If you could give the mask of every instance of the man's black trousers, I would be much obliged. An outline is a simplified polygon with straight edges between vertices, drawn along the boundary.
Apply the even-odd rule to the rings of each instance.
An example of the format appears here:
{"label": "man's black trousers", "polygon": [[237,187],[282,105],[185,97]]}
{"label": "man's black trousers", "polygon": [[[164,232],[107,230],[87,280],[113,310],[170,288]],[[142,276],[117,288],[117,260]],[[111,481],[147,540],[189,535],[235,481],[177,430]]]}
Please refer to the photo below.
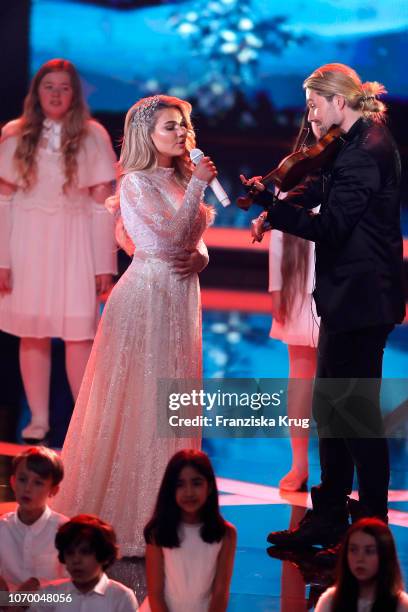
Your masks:
{"label": "man's black trousers", "polygon": [[375,326],[346,332],[333,333],[328,331],[322,322],[319,336],[317,369],[313,400],[313,414],[318,426],[321,473],[321,484],[315,492],[315,499],[323,509],[345,508],[347,499],[352,490],[354,467],[358,478],[360,507],[363,515],[386,518],[389,477],[389,458],[387,442],[383,435],[383,427],[380,406],[380,394],[383,354],[387,338],[394,325]]}

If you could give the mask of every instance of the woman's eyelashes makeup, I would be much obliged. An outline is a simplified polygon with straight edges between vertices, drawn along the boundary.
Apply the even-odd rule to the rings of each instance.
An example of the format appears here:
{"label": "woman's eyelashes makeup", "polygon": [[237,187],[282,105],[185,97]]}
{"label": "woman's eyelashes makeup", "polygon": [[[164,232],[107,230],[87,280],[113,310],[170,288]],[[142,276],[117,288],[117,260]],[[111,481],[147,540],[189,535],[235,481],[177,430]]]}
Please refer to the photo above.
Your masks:
{"label": "woman's eyelashes makeup", "polygon": [[175,122],[167,122],[165,125],[165,129],[169,130],[170,131],[175,129],[179,127],[185,128],[187,127],[185,123],[183,122],[179,123]]}

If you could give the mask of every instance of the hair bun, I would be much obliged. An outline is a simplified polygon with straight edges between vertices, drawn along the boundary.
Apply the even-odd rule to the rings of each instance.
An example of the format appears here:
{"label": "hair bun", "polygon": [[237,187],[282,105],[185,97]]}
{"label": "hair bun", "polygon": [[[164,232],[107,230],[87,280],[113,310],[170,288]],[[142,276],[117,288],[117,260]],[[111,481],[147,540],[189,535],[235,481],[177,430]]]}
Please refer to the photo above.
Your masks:
{"label": "hair bun", "polygon": [[370,98],[375,98],[382,95],[387,93],[387,91],[384,86],[384,85],[376,81],[371,82],[366,82],[362,84],[363,98],[367,99]]}
{"label": "hair bun", "polygon": [[387,93],[384,85],[376,81],[371,82],[366,82],[362,84],[361,107],[364,115],[375,120],[381,120],[386,110],[386,105],[377,98],[380,96]]}

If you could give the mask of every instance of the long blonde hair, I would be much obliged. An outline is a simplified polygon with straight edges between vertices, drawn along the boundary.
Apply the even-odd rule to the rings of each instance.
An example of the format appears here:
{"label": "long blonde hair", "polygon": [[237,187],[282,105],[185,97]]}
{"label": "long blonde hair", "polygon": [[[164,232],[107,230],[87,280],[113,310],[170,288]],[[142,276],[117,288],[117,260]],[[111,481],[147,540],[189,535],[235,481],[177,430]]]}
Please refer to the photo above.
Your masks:
{"label": "long blonde hair", "polygon": [[[312,89],[325,98],[330,99],[336,94],[344,96],[349,107],[355,110],[361,110],[364,116],[377,121],[383,121],[385,117],[386,107],[376,96],[386,93],[384,86],[377,82],[370,82],[362,83],[357,73],[351,68],[343,64],[334,63],[324,65],[313,72],[303,83],[304,88]],[[283,234],[283,254],[281,264],[281,270],[283,281],[281,293],[281,314],[284,319],[296,318],[298,313],[293,311],[296,296],[301,295],[304,300],[308,275],[308,259],[311,246],[311,242],[290,234]],[[302,122],[301,130],[308,125],[307,116],[307,110]],[[294,149],[297,150],[299,145],[299,137]]]}
{"label": "long blonde hair", "polygon": [[42,130],[45,117],[41,107],[38,91],[41,82],[45,75],[51,72],[67,72],[70,77],[73,94],[71,105],[63,119],[62,134],[62,149],[66,182],[64,184],[64,190],[75,181],[77,170],[77,154],[86,131],[86,123],[89,117],[89,111],[83,98],[81,84],[78,74],[73,64],[67,60],[61,59],[52,59],[44,64],[38,71],[32,80],[29,91],[25,99],[23,113],[18,122],[18,140],[14,157],[25,191],[31,187],[36,178],[36,153]]}
{"label": "long blonde hair", "polygon": [[[294,305],[296,296],[301,296],[302,300],[299,305],[302,306],[305,298],[308,275],[309,263],[309,254],[311,246],[311,242],[297,236],[285,233],[283,235],[283,250],[281,262],[281,273],[283,281],[282,284],[280,305],[281,315],[284,321],[295,319],[299,313],[294,311]],[[313,135],[307,118],[308,110],[305,110],[294,147],[294,151],[298,151],[301,147],[312,143]]]}
{"label": "long blonde hair", "polygon": [[380,83],[376,81],[363,83],[355,70],[348,66],[340,63],[331,63],[322,66],[314,71],[303,83],[303,88],[312,89],[325,98],[330,99],[336,94],[344,97],[348,106],[354,110],[361,111],[364,116],[378,122],[384,121],[387,108],[385,104],[378,99],[378,96],[387,93],[385,87]]}
{"label": "long blonde hair", "polygon": [[[128,110],[125,120],[124,133],[120,157],[118,164],[118,178],[116,194],[106,200],[105,205],[110,212],[117,215],[115,234],[117,242],[129,255],[133,255],[134,246],[124,227],[120,212],[120,203],[119,194],[121,178],[130,172],[137,171],[152,170],[158,166],[157,151],[151,137],[157,121],[158,112],[166,108],[177,108],[181,113],[187,127],[186,152],[181,156],[175,158],[175,177],[181,186],[186,187],[192,175],[193,165],[188,154],[195,146],[195,135],[191,119],[192,108],[189,103],[176,97],[160,94],[155,96],[141,99]],[[209,221],[213,218],[213,208],[207,207]]]}
{"label": "long blonde hair", "polygon": [[[158,112],[166,108],[175,108],[180,111],[187,127],[186,151],[183,156],[175,157],[175,177],[184,187],[191,177],[193,166],[188,153],[195,147],[195,135],[191,119],[191,106],[188,102],[175,97],[161,94],[156,96],[141,99],[129,109],[125,119],[124,132],[121,153],[119,161],[119,177],[133,171],[149,170],[157,167],[157,152],[151,136],[157,121]],[[140,113],[141,109],[147,109],[147,112]],[[154,112],[149,112],[149,108],[153,108]]]}

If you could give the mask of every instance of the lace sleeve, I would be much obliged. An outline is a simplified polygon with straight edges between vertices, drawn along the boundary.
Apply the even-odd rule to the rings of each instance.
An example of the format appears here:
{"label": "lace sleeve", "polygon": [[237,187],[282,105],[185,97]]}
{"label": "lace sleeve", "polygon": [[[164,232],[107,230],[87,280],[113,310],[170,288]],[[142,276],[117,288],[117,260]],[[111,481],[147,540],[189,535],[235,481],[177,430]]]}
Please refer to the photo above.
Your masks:
{"label": "lace sleeve", "polygon": [[130,173],[123,179],[120,190],[120,205],[125,227],[131,238],[135,238],[137,227],[141,224],[150,229],[154,234],[163,239],[169,244],[177,244],[183,236],[191,231],[195,219],[202,199],[206,183],[196,178],[192,177],[186,189],[182,203],[176,212],[165,199],[159,188],[155,187],[147,177],[139,173]]}

